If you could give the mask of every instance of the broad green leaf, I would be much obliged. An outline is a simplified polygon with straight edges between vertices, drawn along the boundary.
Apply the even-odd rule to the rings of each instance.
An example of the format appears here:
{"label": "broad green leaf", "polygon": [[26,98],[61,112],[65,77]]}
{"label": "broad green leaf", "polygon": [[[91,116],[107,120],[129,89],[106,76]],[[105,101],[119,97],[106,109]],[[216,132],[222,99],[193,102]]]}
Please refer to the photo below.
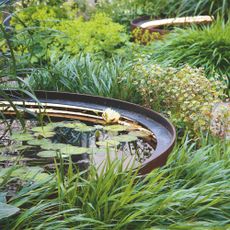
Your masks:
{"label": "broad green leaf", "polygon": [[97,145],[107,147],[107,146],[110,147],[117,146],[121,143],[119,141],[113,140],[103,140],[105,141],[100,141],[96,142]]}
{"label": "broad green leaf", "polygon": [[26,141],[33,140],[34,138],[31,134],[27,133],[16,133],[12,134],[10,138],[11,140],[20,141]]}
{"label": "broad green leaf", "polygon": [[106,126],[105,125],[104,130],[111,132],[117,132],[126,131],[129,127],[128,126],[120,125],[108,125],[110,126]]}
{"label": "broad green leaf", "polygon": [[53,158],[57,156],[57,152],[56,151],[48,150],[46,151],[42,151],[37,154],[37,156],[45,158]]}
{"label": "broad green leaf", "polygon": [[0,220],[11,216],[19,212],[20,210],[20,209],[11,205],[10,205],[3,203],[0,202]]}
{"label": "broad green leaf", "polygon": [[38,127],[34,127],[31,129],[33,132],[42,133],[42,134],[48,132],[52,132],[54,128],[55,127],[47,126],[40,126]]}
{"label": "broad green leaf", "polygon": [[6,198],[7,192],[0,192],[0,203],[6,203]]}
{"label": "broad green leaf", "polygon": [[39,146],[47,144],[46,145],[52,144],[51,141],[50,141],[46,139],[33,139],[35,140],[31,140],[27,142],[29,145],[38,145]]}
{"label": "broad green leaf", "polygon": [[148,137],[150,134],[150,132],[144,131],[132,131],[127,134],[138,137]]}

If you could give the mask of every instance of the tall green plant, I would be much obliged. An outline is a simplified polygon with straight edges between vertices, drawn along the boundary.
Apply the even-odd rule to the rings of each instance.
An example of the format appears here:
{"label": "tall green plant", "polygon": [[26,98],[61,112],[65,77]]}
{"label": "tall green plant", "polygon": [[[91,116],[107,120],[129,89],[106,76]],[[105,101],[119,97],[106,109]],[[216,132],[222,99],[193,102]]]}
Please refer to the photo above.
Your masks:
{"label": "tall green plant", "polygon": [[152,60],[161,63],[168,65],[176,66],[177,67],[184,64],[188,64],[192,66],[199,67],[204,67],[208,77],[210,78],[217,73],[219,74],[219,79],[229,86],[230,77],[229,72],[230,74],[230,23],[223,23],[223,21],[219,20],[210,27],[200,28],[195,27],[184,30],[178,30],[166,37],[163,41],[155,42],[149,47],[149,51],[152,52]]}
{"label": "tall green plant", "polygon": [[56,180],[46,181],[26,186],[14,197],[8,203],[21,208],[21,212],[13,218],[9,218],[2,224],[3,228],[18,229],[52,229],[54,225],[56,229],[70,228],[91,229],[144,229],[153,227],[158,229],[173,228],[180,228],[184,229],[193,228],[227,228],[229,224],[230,212],[229,190],[230,170],[229,146],[225,142],[216,140],[204,142],[200,148],[195,147],[191,142],[185,139],[182,145],[178,145],[170,156],[166,166],[152,172],[144,178],[137,175],[132,169],[124,171],[121,161],[107,162],[103,170],[99,172],[93,168],[86,172],[76,173],[71,162],[67,172],[61,166],[57,167]]}

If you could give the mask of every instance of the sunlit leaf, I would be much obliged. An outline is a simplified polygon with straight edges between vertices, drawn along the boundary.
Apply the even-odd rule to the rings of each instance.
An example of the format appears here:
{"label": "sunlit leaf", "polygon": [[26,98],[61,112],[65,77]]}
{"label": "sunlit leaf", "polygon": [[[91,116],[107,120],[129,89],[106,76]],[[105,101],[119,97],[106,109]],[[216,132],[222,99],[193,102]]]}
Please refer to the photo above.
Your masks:
{"label": "sunlit leaf", "polygon": [[11,140],[20,141],[27,141],[32,140],[35,138],[29,133],[13,133],[10,138]]}
{"label": "sunlit leaf", "polygon": [[0,202],[0,220],[4,218],[10,217],[11,216],[19,212],[20,210],[20,209],[14,206],[3,203]]}
{"label": "sunlit leaf", "polygon": [[120,142],[130,142],[138,140],[137,139],[137,137],[132,135],[126,134],[125,135],[121,135],[113,137],[113,140]]}
{"label": "sunlit leaf", "polygon": [[120,125],[108,125],[110,126],[106,126],[105,125],[104,130],[111,132],[117,132],[126,131],[128,128],[128,126]]}

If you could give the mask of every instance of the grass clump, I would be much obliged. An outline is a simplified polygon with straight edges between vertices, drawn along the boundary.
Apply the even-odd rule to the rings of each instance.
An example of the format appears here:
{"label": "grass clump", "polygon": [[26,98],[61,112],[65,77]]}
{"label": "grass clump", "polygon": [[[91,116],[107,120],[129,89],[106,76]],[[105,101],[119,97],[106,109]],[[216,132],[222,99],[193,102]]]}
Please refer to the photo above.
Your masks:
{"label": "grass clump", "polygon": [[230,78],[230,24],[229,22],[225,24],[220,21],[218,21],[211,26],[204,28],[191,28],[184,30],[179,30],[167,36],[165,40],[153,43],[150,49],[151,49],[153,53],[152,58],[158,62],[163,63],[177,67],[183,64],[188,64],[192,66],[199,67],[203,67],[207,73],[207,77],[212,77],[214,73],[218,73],[220,75],[219,79],[229,84]]}
{"label": "grass clump", "polygon": [[132,80],[130,75],[132,67],[132,62],[126,60],[119,56],[115,55],[110,59],[104,59],[99,55],[91,55],[83,55],[72,57],[65,56],[59,60],[55,57],[51,58],[51,62],[49,66],[44,66],[44,68],[36,69],[30,74],[28,74],[28,79],[29,83],[33,89],[40,90],[44,89],[48,90],[63,91],[83,93],[111,97],[128,100],[132,100],[134,102],[139,102],[139,95],[136,94],[135,86],[131,84]]}
{"label": "grass clump", "polygon": [[52,229],[54,225],[56,229],[70,228],[89,229],[135,229],[155,227],[159,229],[172,228],[188,229],[190,227],[208,229],[213,227],[226,228],[229,224],[229,211],[230,167],[229,148],[226,142],[215,141],[210,143],[205,142],[198,148],[186,139],[182,145],[178,145],[170,157],[167,164],[164,168],[155,170],[144,178],[139,176],[131,170],[126,172],[120,161],[108,162],[104,165],[104,169],[100,173],[93,167],[87,172],[78,173],[74,172],[73,166],[70,162],[68,172],[64,174],[64,170],[61,166],[56,169],[56,180],[45,181],[26,186],[7,202],[19,208],[21,213],[2,222],[2,229]]}

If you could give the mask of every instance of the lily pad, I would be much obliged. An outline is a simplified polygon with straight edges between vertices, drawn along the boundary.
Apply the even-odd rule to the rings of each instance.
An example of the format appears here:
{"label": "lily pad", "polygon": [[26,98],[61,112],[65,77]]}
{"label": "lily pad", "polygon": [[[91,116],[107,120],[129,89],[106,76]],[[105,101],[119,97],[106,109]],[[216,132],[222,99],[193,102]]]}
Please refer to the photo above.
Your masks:
{"label": "lily pad", "polygon": [[11,140],[20,141],[27,141],[32,140],[35,138],[29,133],[15,133],[13,134],[12,134],[10,138]]}
{"label": "lily pad", "polygon": [[46,143],[45,143],[40,146],[42,149],[51,150],[58,150],[62,149],[67,148],[67,144],[56,143],[48,142]]}
{"label": "lily pad", "polygon": [[69,146],[69,144],[66,148],[60,149],[60,151],[62,154],[73,155],[80,155],[85,153],[89,153],[89,148],[81,147],[73,146]]}
{"label": "lily pad", "polygon": [[34,135],[39,138],[47,138],[52,137],[57,133],[53,132],[46,132],[42,133],[35,133]]}
{"label": "lily pad", "polygon": [[49,126],[41,126],[37,127],[33,127],[31,130],[34,132],[39,133],[43,133],[41,134],[48,132],[52,132],[54,128],[55,127]]}
{"label": "lily pad", "polygon": [[126,134],[125,135],[121,135],[113,137],[113,140],[120,142],[130,142],[138,140],[137,139],[137,137],[132,135]]}
{"label": "lily pad", "polygon": [[35,140],[31,140],[27,142],[29,145],[35,145],[39,146],[47,144],[46,145],[52,144],[50,143],[52,142],[46,139],[33,139]]}
{"label": "lily pad", "polygon": [[96,142],[97,145],[107,147],[107,146],[110,147],[118,146],[120,143],[119,141],[115,140],[103,140],[105,141],[100,141]]}
{"label": "lily pad", "polygon": [[82,132],[91,132],[95,130],[96,128],[95,127],[87,126],[81,126],[83,127],[78,127],[74,129],[75,131]]}
{"label": "lily pad", "polygon": [[128,135],[132,135],[138,137],[147,137],[151,134],[149,132],[145,131],[132,131],[128,133],[130,134]]}
{"label": "lily pad", "polygon": [[53,158],[57,156],[57,152],[55,151],[49,150],[51,151],[46,150],[48,151],[42,151],[37,154],[37,156],[45,158]]}
{"label": "lily pad", "polygon": [[104,130],[111,132],[117,132],[126,131],[128,128],[128,126],[120,125],[108,125],[110,126],[106,126],[105,125]]}

